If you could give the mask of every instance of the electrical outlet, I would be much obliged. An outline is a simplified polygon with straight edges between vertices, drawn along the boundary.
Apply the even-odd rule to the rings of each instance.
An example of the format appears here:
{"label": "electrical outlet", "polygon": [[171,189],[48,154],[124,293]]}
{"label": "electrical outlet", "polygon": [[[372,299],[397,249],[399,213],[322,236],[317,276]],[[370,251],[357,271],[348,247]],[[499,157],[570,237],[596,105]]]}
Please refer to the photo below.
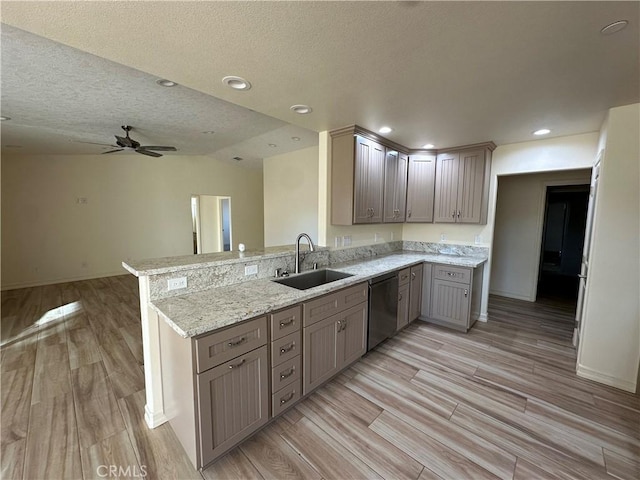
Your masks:
{"label": "electrical outlet", "polygon": [[250,275],[254,275],[258,273],[258,265],[247,265],[249,266],[245,266],[245,276]]}
{"label": "electrical outlet", "polygon": [[480,234],[476,235],[475,236],[474,240],[475,244],[482,244],[483,238],[482,240],[482,235],[478,235]]}
{"label": "electrical outlet", "polygon": [[334,239],[334,245],[336,249],[342,245],[341,238],[341,237],[336,236]]}
{"label": "electrical outlet", "polygon": [[350,246],[352,242],[352,237],[349,235],[345,235],[347,236],[343,236],[343,246]]}
{"label": "electrical outlet", "polygon": [[380,234],[376,232],[375,234],[374,232],[374,243],[377,243],[380,238]]}
{"label": "electrical outlet", "polygon": [[182,289],[187,287],[187,278],[185,277],[180,277],[178,278],[168,279],[168,289],[169,291],[178,289]]}
{"label": "electrical outlet", "polygon": [[76,199],[76,203],[79,204],[86,204],[88,203],[88,199],[85,197],[79,197]]}
{"label": "electrical outlet", "polygon": [[447,235],[444,233],[442,233],[440,237],[440,241],[446,241],[447,239]]}

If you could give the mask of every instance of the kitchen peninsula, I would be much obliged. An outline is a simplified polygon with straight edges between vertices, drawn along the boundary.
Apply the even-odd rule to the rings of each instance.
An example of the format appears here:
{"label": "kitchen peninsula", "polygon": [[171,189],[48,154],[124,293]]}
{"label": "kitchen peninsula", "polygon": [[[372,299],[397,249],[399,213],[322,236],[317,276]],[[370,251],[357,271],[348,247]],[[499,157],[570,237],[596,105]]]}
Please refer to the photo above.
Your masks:
{"label": "kitchen peninsula", "polygon": [[[441,323],[448,306],[432,311],[431,304],[437,305],[436,282],[445,283],[446,297],[467,301],[467,318],[459,325],[452,323],[448,326],[466,331],[476,319],[480,287],[472,282],[481,282],[483,265],[487,258],[486,248],[402,241],[338,250],[322,248],[306,253],[301,270],[310,270],[314,264],[352,276],[303,290],[273,282],[275,269],[291,270],[294,262],[293,247],[276,247],[257,252],[229,253],[169,258],[123,264],[127,270],[139,277],[147,396],[145,416],[150,428],[169,421],[196,468],[203,468],[305,395],[366,353],[368,280],[382,274],[410,271],[410,267],[420,266],[420,298],[416,298],[419,319]],[[186,278],[186,289],[168,290],[169,280]],[[331,345],[331,352],[311,352],[316,344]],[[220,412],[213,405],[226,403],[227,410]]]}

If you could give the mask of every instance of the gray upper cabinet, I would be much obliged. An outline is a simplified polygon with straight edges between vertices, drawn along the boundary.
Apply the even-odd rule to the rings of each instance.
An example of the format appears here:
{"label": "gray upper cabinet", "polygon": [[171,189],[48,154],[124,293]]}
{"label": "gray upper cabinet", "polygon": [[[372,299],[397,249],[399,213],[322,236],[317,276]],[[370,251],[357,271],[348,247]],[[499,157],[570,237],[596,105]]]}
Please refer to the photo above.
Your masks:
{"label": "gray upper cabinet", "polygon": [[491,143],[476,148],[444,152],[437,155],[434,209],[434,223],[467,223],[486,224],[487,219],[491,153],[495,145]]}
{"label": "gray upper cabinet", "polygon": [[401,223],[405,221],[408,163],[409,159],[408,155],[398,151],[387,148],[385,158],[384,199],[384,206],[383,223]]}
{"label": "gray upper cabinet", "polygon": [[385,175],[385,158],[386,148],[370,138],[357,134],[357,127],[353,126],[331,132],[331,223],[337,225],[343,225],[381,223],[383,218],[384,179]]}
{"label": "gray upper cabinet", "polygon": [[373,141],[360,136],[356,136],[356,144],[354,182],[354,224],[382,223],[383,207],[384,177],[385,147]]}
{"label": "gray upper cabinet", "polygon": [[408,171],[407,196],[407,207],[406,222],[418,223],[433,222],[433,216],[436,162],[436,154],[413,154],[409,156]]}

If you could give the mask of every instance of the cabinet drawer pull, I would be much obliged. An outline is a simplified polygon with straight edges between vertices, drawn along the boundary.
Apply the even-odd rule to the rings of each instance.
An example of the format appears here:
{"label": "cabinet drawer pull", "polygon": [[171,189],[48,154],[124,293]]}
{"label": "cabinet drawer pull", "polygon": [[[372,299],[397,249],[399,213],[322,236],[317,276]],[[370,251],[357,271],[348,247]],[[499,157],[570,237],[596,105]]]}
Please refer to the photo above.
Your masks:
{"label": "cabinet drawer pull", "polygon": [[412,210],[410,208],[407,212],[407,217],[409,217],[410,218],[412,214]]}
{"label": "cabinet drawer pull", "polygon": [[459,219],[460,217],[461,211],[459,210],[458,209],[457,216]]}
{"label": "cabinet drawer pull", "polygon": [[456,277],[457,275],[457,273],[453,272],[446,272],[448,276],[452,277]]}
{"label": "cabinet drawer pull", "polygon": [[288,372],[280,374],[280,380],[285,379],[289,377],[294,374],[295,370],[295,366],[293,367],[291,367]]}
{"label": "cabinet drawer pull", "polygon": [[280,401],[280,405],[282,405],[286,403],[291,400],[294,396],[295,395],[295,391],[291,391],[287,396],[281,398]]}
{"label": "cabinet drawer pull", "polygon": [[234,342],[228,342],[228,346],[230,347],[234,347],[239,345],[245,342],[248,339],[245,337],[241,337],[240,339]]}
{"label": "cabinet drawer pull", "polygon": [[237,368],[241,366],[245,363],[246,360],[244,358],[243,360],[236,364],[229,365],[229,369],[232,369]]}
{"label": "cabinet drawer pull", "polygon": [[414,279],[416,278],[416,275],[414,271],[412,274],[411,272],[411,278]]}
{"label": "cabinet drawer pull", "polygon": [[468,297],[468,290],[466,289],[465,288],[464,293],[465,298]]}
{"label": "cabinet drawer pull", "polygon": [[295,348],[295,342],[292,342],[289,346],[285,347],[283,347],[280,349],[280,353],[281,355],[289,352]]}
{"label": "cabinet drawer pull", "polygon": [[452,215],[452,216],[455,220],[456,214],[455,210]]}
{"label": "cabinet drawer pull", "polygon": [[282,321],[279,323],[280,329],[284,328],[292,324],[296,320],[293,317],[287,321]]}
{"label": "cabinet drawer pull", "polygon": [[400,293],[398,301],[400,301],[398,302],[402,301],[402,297],[403,298],[401,294]]}

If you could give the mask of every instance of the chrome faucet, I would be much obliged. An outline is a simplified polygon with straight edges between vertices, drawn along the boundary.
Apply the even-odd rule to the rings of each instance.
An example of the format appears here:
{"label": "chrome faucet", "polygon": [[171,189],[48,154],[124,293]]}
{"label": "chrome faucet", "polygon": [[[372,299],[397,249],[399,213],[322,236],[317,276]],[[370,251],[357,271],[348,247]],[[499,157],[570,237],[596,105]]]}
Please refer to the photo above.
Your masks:
{"label": "chrome faucet", "polygon": [[309,251],[314,252],[314,246],[312,241],[309,235],[305,233],[300,233],[296,239],[295,262],[295,266],[294,273],[300,273],[300,241],[303,237],[306,238],[309,244]]}

